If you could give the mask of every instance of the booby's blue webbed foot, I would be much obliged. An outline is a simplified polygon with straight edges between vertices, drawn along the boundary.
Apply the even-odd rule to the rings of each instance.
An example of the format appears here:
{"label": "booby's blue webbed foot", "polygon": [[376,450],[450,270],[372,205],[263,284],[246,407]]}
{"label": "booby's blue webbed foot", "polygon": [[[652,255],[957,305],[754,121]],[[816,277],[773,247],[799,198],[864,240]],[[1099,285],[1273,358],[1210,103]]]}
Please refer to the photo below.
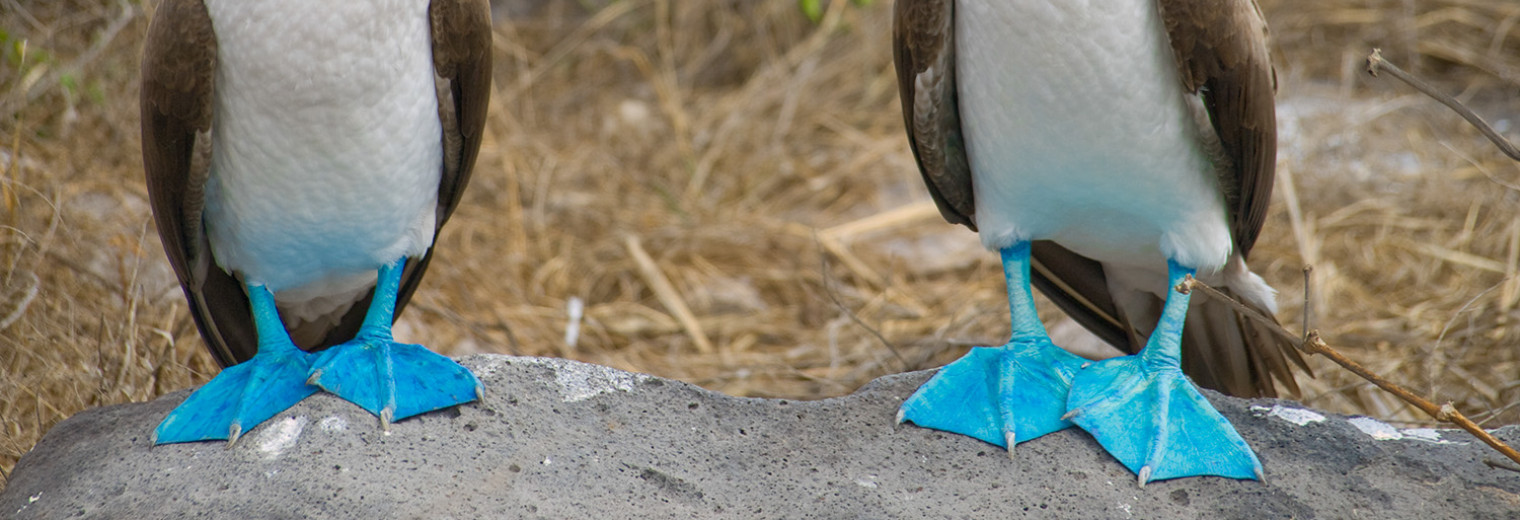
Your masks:
{"label": "booby's blue webbed foot", "polygon": [[1063,418],[1071,382],[1085,360],[1054,345],[1036,314],[1030,287],[1030,244],[1021,242],[1001,251],[1009,296],[1013,333],[1010,342],[1000,347],[977,347],[958,360],[944,367],[904,402],[898,413],[898,422],[910,421],[924,427],[966,435],[1009,449],[1011,457],[1013,445],[1073,426]]}
{"label": "booby's blue webbed foot", "polygon": [[385,428],[392,422],[423,413],[474,401],[482,395],[482,386],[470,371],[447,357],[434,353],[420,345],[400,343],[393,339],[391,326],[404,258],[381,268],[372,302],[359,332],[354,339],[321,352],[310,373],[308,381],[377,415]]}
{"label": "booby's blue webbed foot", "polygon": [[976,347],[956,361],[942,368],[903,404],[898,413],[898,422],[910,422],[928,428],[967,435],[1005,448],[1072,426],[1071,422],[1063,419],[1066,396],[1073,377],[1083,361],[1047,341],[1013,341],[1001,347]]}
{"label": "booby's blue webbed foot", "polygon": [[262,285],[248,285],[248,292],[259,340],[258,352],[250,360],[227,368],[194,392],[165,418],[154,431],[152,444],[162,444],[227,439],[230,446],[245,432],[318,391],[317,387],[307,384],[307,377],[315,356],[302,351],[292,343],[277,315],[272,294]]}
{"label": "booby's blue webbed foot", "polygon": [[1141,353],[1097,362],[1077,374],[1069,395],[1067,417],[1092,435],[1112,455],[1137,475],[1141,486],[1151,481],[1194,476],[1212,475],[1240,479],[1262,479],[1262,466],[1250,447],[1233,427],[1199,392],[1196,386],[1182,372],[1180,364],[1180,339],[1190,295],[1176,291],[1177,286],[1193,271],[1170,261],[1170,289],[1161,320]]}

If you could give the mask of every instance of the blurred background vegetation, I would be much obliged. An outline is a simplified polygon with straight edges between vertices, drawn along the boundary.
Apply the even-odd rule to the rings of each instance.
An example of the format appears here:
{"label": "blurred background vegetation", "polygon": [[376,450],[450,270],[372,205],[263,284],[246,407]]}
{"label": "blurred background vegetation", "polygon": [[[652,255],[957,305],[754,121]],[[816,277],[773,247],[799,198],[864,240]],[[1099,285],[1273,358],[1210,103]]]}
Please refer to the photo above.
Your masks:
{"label": "blurred background vegetation", "polygon": [[[500,0],[495,6],[495,90],[484,148],[464,204],[441,236],[438,256],[397,333],[451,356],[485,352],[569,358],[684,380],[733,395],[813,399],[845,394],[879,375],[939,366],[976,344],[1001,344],[1007,336],[1006,304],[996,256],[980,249],[973,232],[941,222],[920,182],[903,134],[890,52],[891,2],[817,1],[816,22],[796,0]],[[1251,263],[1279,290],[1284,324],[1296,331],[1303,320],[1302,267],[1314,265],[1313,325],[1352,357],[1438,401],[1451,401],[1487,426],[1520,423],[1520,276],[1520,171],[1457,117],[1391,80],[1365,78],[1361,60],[1373,47],[1467,101],[1511,136],[1520,110],[1520,3],[1507,0],[1261,0],[1275,37],[1281,139],[1278,196]],[[50,426],[85,408],[149,399],[200,384],[215,374],[158,243],[141,178],[137,109],[138,55],[155,0],[0,0],[0,472],[7,472]],[[1320,359],[1310,359],[1319,377],[1303,380],[1301,400],[1317,408],[1425,425],[1429,419]],[[1075,328],[1042,302],[1049,323],[1064,334]]]}

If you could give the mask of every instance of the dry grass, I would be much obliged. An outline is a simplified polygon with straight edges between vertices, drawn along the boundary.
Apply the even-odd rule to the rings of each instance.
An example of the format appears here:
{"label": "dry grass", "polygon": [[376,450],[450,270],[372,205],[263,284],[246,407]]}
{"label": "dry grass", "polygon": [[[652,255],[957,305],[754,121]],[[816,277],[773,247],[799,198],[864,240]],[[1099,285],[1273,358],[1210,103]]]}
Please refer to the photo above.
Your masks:
{"label": "dry grass", "polygon": [[[1000,343],[1007,333],[1006,306],[994,254],[981,252],[972,233],[942,223],[929,205],[903,138],[889,51],[889,1],[862,8],[835,6],[817,27],[798,14],[795,2],[623,0],[590,13],[563,1],[498,26],[496,94],[485,148],[464,204],[442,236],[439,255],[400,332],[446,353],[496,352],[567,357],[690,381],[728,394],[814,398],[844,394],[879,375],[947,363],[972,343]],[[1515,117],[1520,5],[1505,0],[1263,0],[1280,44],[1284,139],[1279,197],[1252,264],[1283,292],[1283,318],[1297,327],[1301,266],[1316,265],[1315,326],[1350,355],[1438,400],[1452,400],[1489,426],[1520,422],[1520,277],[1520,172],[1453,116],[1390,81],[1361,79],[1355,72],[1370,46],[1463,94],[1493,120]],[[101,0],[0,1],[0,118],[0,469],[7,470],[55,422],[88,407],[144,400],[206,381],[217,371],[194,330],[152,230],[138,156],[135,67],[147,18],[141,5]],[[1426,419],[1317,359],[1318,379],[1307,382],[1304,400],[1321,408],[1414,423]],[[586,308],[576,343],[564,342],[571,301]]]}

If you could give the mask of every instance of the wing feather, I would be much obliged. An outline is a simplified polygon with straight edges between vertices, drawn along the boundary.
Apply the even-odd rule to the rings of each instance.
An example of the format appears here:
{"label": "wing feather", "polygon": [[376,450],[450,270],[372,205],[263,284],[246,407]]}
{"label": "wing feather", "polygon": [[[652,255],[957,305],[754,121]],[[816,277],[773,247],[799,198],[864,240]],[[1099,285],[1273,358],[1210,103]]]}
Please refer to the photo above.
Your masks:
{"label": "wing feather", "polygon": [[140,98],[142,143],[146,183],[161,242],[188,301],[192,315],[213,357],[224,367],[252,357],[257,348],[249,306],[240,282],[214,265],[202,222],[204,187],[209,175],[214,84],[218,47],[208,10],[200,0],[167,0],[159,6],[149,27],[144,49]]}

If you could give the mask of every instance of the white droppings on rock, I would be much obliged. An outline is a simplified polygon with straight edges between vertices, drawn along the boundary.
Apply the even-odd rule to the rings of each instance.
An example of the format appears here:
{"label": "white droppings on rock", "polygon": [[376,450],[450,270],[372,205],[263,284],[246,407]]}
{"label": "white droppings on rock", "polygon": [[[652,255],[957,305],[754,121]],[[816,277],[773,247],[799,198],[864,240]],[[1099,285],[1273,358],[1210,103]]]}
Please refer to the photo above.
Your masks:
{"label": "white droppings on rock", "polygon": [[346,430],[347,426],[346,419],[340,416],[335,415],[324,418],[319,422],[319,426],[323,431],[330,432],[341,432]]}
{"label": "white droppings on rock", "polygon": [[1263,415],[1275,417],[1299,426],[1304,426],[1311,423],[1321,422],[1325,420],[1325,416],[1316,412],[1307,409],[1290,407],[1279,405],[1274,405],[1269,408],[1261,406],[1253,406],[1250,408],[1253,413],[1259,416]]}
{"label": "white droppings on rock", "polygon": [[599,395],[618,391],[631,392],[636,385],[651,379],[650,375],[624,372],[608,367],[556,358],[492,355],[488,356],[472,356],[462,361],[484,382],[509,365],[541,367],[555,371],[555,379],[564,402],[582,401]]}
{"label": "white droppings on rock", "polygon": [[1441,430],[1430,428],[1421,428],[1399,429],[1375,419],[1364,417],[1352,417],[1349,421],[1360,430],[1376,440],[1407,440],[1427,442],[1438,444],[1466,444],[1458,442],[1447,441],[1442,438]]}
{"label": "white droppings on rock", "polygon": [[1359,416],[1348,419],[1349,422],[1364,433],[1376,440],[1397,440],[1404,437],[1397,428],[1372,418]]}
{"label": "white droppings on rock", "polygon": [[649,379],[648,375],[620,371],[605,366],[555,360],[557,363],[547,364],[556,371],[555,379],[564,402],[573,402],[582,401],[603,394],[619,391],[632,392],[635,386]]}
{"label": "white droppings on rock", "polygon": [[876,481],[879,477],[873,474],[871,475],[867,475],[854,481],[859,486],[871,489],[876,489],[879,485]]}
{"label": "white droppings on rock", "polygon": [[282,453],[296,443],[309,419],[304,416],[291,416],[280,420],[270,422],[259,435],[257,442],[257,449],[267,461],[279,458]]}
{"label": "white droppings on rock", "polygon": [[1430,428],[1412,428],[1410,429],[1404,429],[1400,431],[1405,438],[1409,439],[1442,444],[1466,444],[1444,440],[1441,434],[1441,430]]}

